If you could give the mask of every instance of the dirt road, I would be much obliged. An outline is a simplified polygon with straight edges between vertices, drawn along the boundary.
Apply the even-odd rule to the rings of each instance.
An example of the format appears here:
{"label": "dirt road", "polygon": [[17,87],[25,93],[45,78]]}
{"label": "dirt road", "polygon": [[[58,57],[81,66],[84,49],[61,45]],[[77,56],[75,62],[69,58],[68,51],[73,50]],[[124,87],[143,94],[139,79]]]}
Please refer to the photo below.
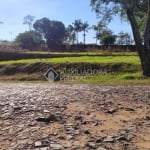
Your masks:
{"label": "dirt road", "polygon": [[85,85],[75,85],[49,84],[38,84],[16,83],[0,83],[0,150],[60,150],[134,150],[150,150],[150,98],[148,98],[148,93],[150,90],[150,86],[107,86]]}

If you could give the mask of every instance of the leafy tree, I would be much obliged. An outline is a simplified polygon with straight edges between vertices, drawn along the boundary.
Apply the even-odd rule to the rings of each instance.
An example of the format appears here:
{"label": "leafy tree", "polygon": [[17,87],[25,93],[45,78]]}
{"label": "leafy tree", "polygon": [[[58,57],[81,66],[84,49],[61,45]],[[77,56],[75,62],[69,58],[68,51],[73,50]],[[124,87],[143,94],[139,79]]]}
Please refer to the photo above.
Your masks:
{"label": "leafy tree", "polygon": [[88,32],[89,26],[88,22],[87,21],[83,23],[82,23],[81,27],[83,32],[83,42],[85,45],[85,41],[86,39],[85,40],[86,36],[86,32]]}
{"label": "leafy tree", "polygon": [[35,31],[27,31],[23,33],[21,33],[16,37],[15,42],[16,43],[23,49],[35,50],[36,49],[40,47],[43,42],[41,35],[37,32]]}
{"label": "leafy tree", "polygon": [[115,43],[116,37],[114,35],[106,34],[108,35],[103,35],[101,39],[101,44],[109,46],[107,45],[113,45]]}
{"label": "leafy tree", "polygon": [[35,18],[34,16],[28,15],[25,17],[24,18],[23,24],[28,25],[29,29],[30,32],[32,28],[32,24]]}
{"label": "leafy tree", "polygon": [[107,29],[104,29],[100,32],[102,33],[99,33],[100,38],[101,42],[101,44],[109,46],[107,45],[113,45],[115,43],[116,37],[117,36],[113,35],[112,31]]}
{"label": "leafy tree", "polygon": [[[104,22],[110,22],[113,18],[113,16],[117,14],[121,17],[129,21],[130,22],[134,38],[134,39],[140,59],[143,71],[143,75],[150,77],[150,37],[149,33],[150,29],[150,5],[149,0],[91,0],[91,4],[93,8],[97,14],[100,19]],[[142,19],[145,17],[146,17],[146,19]],[[143,41],[142,39],[143,37]]]}
{"label": "leafy tree", "polygon": [[76,36],[77,44],[79,43],[78,40],[78,33],[82,31],[82,22],[79,18],[77,21],[76,19],[73,23],[75,32],[76,32]]}
{"label": "leafy tree", "polygon": [[63,23],[59,21],[54,21],[50,20],[47,18],[43,18],[41,19],[36,21],[33,25],[34,29],[42,35],[46,40],[47,44],[49,48],[56,48],[60,46],[62,44],[63,44],[65,37],[65,27]]}

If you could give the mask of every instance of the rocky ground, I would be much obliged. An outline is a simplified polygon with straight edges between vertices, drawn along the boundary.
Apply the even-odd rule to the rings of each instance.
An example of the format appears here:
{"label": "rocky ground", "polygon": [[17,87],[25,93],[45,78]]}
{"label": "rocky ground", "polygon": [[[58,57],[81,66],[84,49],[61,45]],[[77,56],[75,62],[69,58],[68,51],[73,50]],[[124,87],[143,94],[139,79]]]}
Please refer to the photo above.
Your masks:
{"label": "rocky ground", "polygon": [[16,83],[0,83],[0,150],[150,150],[150,86],[107,86],[85,85],[73,85],[51,84],[38,84]]}

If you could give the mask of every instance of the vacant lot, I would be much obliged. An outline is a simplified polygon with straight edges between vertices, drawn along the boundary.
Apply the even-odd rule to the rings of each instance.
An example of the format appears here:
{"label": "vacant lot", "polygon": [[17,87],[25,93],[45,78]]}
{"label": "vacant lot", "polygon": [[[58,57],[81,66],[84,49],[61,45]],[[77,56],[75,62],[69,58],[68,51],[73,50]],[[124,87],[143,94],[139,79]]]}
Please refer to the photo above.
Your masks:
{"label": "vacant lot", "polygon": [[[67,77],[71,80],[62,80],[55,84],[47,82],[47,83],[9,83],[0,83],[0,149],[5,150],[58,150],[135,150],[150,150],[150,100],[149,95],[150,87],[142,84],[149,84],[150,80],[149,78],[142,77],[141,72],[140,64],[138,56],[132,53],[124,55],[118,54],[109,55],[99,54],[85,54],[73,56],[67,53],[65,55],[53,58],[38,58],[0,61],[0,80],[5,81],[15,80],[24,81],[46,81],[43,76],[43,75],[50,66],[61,72],[73,68],[80,70],[91,69],[91,70],[98,69],[107,71],[105,73],[97,74],[75,75],[67,74]],[[115,86],[107,86],[112,84],[118,84]],[[70,83],[67,85],[63,84],[65,83]],[[74,85],[74,83],[79,83],[79,84]],[[93,84],[100,84],[98,85],[91,85]],[[140,84],[142,85],[134,85],[135,84]]]}

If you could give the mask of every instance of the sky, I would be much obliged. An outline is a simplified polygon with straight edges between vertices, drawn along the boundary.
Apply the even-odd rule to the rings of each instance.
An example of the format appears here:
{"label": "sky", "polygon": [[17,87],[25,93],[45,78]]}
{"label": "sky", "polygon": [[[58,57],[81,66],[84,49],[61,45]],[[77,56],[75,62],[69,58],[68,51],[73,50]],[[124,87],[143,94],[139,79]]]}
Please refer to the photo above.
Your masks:
{"label": "sky", "polygon": [[[95,12],[92,9],[90,5],[90,0],[1,0],[0,7],[0,19],[3,23],[4,24],[0,24],[0,40],[8,40],[10,41],[15,39],[15,38],[18,34],[28,30],[28,26],[23,24],[23,18],[28,15],[30,15],[35,16],[35,20],[45,17],[49,18],[51,20],[55,20],[62,21],[66,27],[70,24],[71,24],[77,19],[81,19],[83,22],[88,21],[89,25],[91,26],[96,24],[99,20],[96,16]],[[120,17],[115,17],[113,21],[109,24],[109,28],[116,34],[120,32],[121,31],[132,33],[131,30],[130,26],[128,23],[120,21]],[[88,43],[94,43],[95,41],[94,37],[95,35],[94,31],[90,30],[87,34],[86,41]],[[82,33],[80,33],[79,37],[79,41],[83,42],[82,37]]]}

